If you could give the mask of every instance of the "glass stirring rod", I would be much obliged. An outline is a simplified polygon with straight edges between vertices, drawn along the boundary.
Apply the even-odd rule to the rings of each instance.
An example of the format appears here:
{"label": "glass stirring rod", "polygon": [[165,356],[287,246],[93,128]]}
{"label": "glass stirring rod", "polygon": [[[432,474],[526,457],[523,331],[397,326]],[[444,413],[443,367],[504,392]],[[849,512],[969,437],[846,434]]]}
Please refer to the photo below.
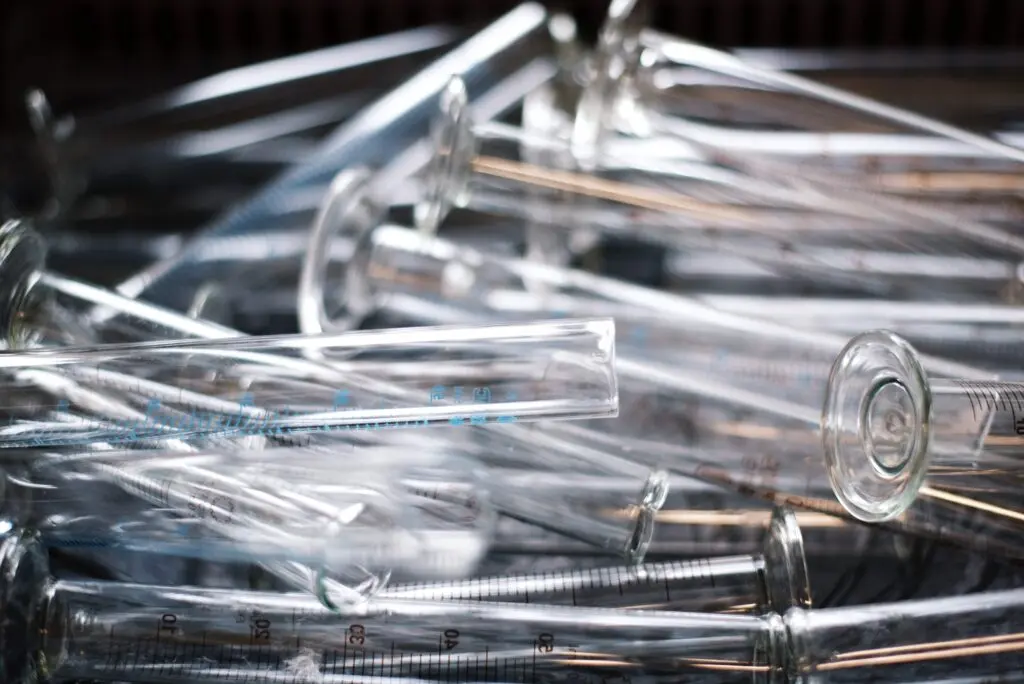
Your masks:
{"label": "glass stirring rod", "polygon": [[760,616],[455,601],[373,600],[341,615],[326,610],[308,595],[131,584],[114,582],[53,580],[50,576],[46,555],[33,537],[16,531],[0,544],[2,587],[2,672],[10,684],[65,684],[81,679],[108,681],[218,683],[226,680],[278,684],[353,682],[383,677],[395,682],[506,682],[575,681],[596,684],[615,678],[667,684],[699,677],[701,681],[736,682],[934,681],[954,670],[965,679],[1024,672],[1024,590],[831,609],[792,608],[783,616],[773,613]]}
{"label": "glass stirring rod", "polygon": [[955,543],[1019,559],[1024,558],[1024,517],[1019,500],[1024,472],[1020,459],[1024,451],[1024,382],[994,381],[931,375],[925,368],[920,355],[906,340],[888,331],[870,331],[853,338],[837,358],[831,371],[822,412],[822,437],[829,480],[838,499],[853,516],[869,522],[911,521]]}
{"label": "glass stirring rod", "polygon": [[791,510],[780,507],[773,510],[762,553],[751,556],[714,557],[703,559],[539,574],[489,577],[448,582],[394,585],[377,594],[383,598],[427,600],[470,600],[559,605],[734,612],[784,612],[791,606],[811,606],[811,598],[801,532],[795,516]]}

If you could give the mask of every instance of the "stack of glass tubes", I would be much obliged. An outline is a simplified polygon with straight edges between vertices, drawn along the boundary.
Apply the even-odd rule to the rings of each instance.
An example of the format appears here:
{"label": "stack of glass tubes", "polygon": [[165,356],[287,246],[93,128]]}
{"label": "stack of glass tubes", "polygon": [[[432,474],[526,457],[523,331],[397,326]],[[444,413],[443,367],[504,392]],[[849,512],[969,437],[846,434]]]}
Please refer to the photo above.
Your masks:
{"label": "stack of glass tubes", "polygon": [[[649,29],[646,0],[612,0],[595,44],[579,41],[572,18],[527,1],[477,32],[432,26],[230,71],[149,99],[90,112],[57,111],[38,88],[25,101],[44,175],[42,203],[13,186],[0,231],[0,680],[30,683],[409,682],[972,682],[1024,681],[1024,512],[1024,373],[1020,366],[1024,149],[1011,121],[971,130],[833,86],[756,53],[727,53]],[[894,66],[915,77],[933,67],[897,54],[885,63],[848,56],[843,69],[870,75]],[[997,120],[982,101],[965,105],[975,121]],[[944,73],[952,89],[971,78],[967,70]],[[159,217],[162,237],[136,237]]]}

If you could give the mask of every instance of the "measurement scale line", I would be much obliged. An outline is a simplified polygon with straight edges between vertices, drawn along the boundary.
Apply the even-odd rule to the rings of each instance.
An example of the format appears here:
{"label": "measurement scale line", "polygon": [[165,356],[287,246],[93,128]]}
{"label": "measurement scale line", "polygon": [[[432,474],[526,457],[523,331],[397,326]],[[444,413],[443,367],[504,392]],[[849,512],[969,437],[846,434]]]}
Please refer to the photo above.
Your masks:
{"label": "measurement scale line", "polygon": [[977,420],[977,409],[972,391],[968,383],[959,380],[958,384],[964,389],[970,403],[972,410],[972,415],[975,420]]}

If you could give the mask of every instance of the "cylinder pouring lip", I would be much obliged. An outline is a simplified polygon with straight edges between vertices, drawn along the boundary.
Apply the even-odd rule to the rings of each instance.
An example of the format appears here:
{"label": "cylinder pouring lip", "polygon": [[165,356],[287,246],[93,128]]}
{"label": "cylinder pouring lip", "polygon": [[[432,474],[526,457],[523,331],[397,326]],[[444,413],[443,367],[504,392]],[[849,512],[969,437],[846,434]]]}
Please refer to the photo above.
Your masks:
{"label": "cylinder pouring lip", "polygon": [[795,513],[788,507],[778,506],[773,509],[770,521],[764,550],[769,606],[772,611],[782,615],[790,608],[795,607],[809,608],[812,604],[812,598],[807,563],[802,534]]}
{"label": "cylinder pouring lip", "polygon": [[[314,221],[299,281],[298,310],[300,328],[304,333],[343,332],[357,328],[365,317],[372,313],[377,307],[376,295],[365,271],[369,254],[372,250],[372,235],[382,215],[372,204],[369,190],[374,175],[366,167],[355,167],[341,171],[335,176]],[[327,313],[325,301],[331,239],[337,235],[346,236],[353,241],[354,251],[350,260],[345,264],[343,288],[340,297],[343,313],[333,318]]]}
{"label": "cylinder pouring lip", "polygon": [[833,491],[843,506],[853,517],[866,522],[883,522],[899,516],[912,504],[927,475],[929,456],[931,398],[926,374],[910,344],[892,332],[881,330],[864,333],[853,338],[838,356],[831,370],[823,408],[821,429],[826,467]]}
{"label": "cylinder pouring lip", "polygon": [[645,483],[636,507],[637,511],[634,528],[623,553],[626,562],[631,565],[638,565],[643,562],[652,542],[656,526],[656,517],[658,512],[662,507],[667,499],[670,487],[670,479],[667,473],[663,471],[656,471],[651,473]]}
{"label": "cylinder pouring lip", "polygon": [[414,221],[417,229],[428,236],[436,234],[440,225],[454,207],[463,203],[466,199],[468,177],[476,150],[476,143],[467,85],[460,76],[452,76],[439,98],[438,112],[431,124],[431,136],[433,157],[427,171],[423,196],[414,209]]}

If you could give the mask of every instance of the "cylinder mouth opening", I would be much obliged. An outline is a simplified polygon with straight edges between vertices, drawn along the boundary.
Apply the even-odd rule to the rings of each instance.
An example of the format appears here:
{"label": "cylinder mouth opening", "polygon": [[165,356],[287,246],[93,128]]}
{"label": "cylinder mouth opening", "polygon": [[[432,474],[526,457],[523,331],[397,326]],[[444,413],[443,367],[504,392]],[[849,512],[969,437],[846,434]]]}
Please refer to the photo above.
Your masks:
{"label": "cylinder mouth opening", "polygon": [[835,495],[851,515],[866,522],[879,522],[892,519],[904,512],[915,499],[927,473],[928,466],[931,402],[926,373],[917,360],[917,354],[905,340],[888,331],[874,331],[854,337],[836,359],[830,374],[822,418],[822,436],[827,470]]}
{"label": "cylinder mouth opening", "polygon": [[664,504],[669,493],[670,483],[668,474],[663,471],[656,471],[649,475],[641,491],[636,507],[635,524],[624,551],[624,558],[629,565],[637,565],[642,564],[654,537],[657,514]]}
{"label": "cylinder mouth opening", "polygon": [[454,75],[441,94],[438,113],[432,121],[430,134],[433,156],[426,172],[422,198],[414,208],[414,219],[417,229],[428,235],[436,234],[440,225],[454,207],[463,206],[469,201],[469,179],[473,159],[476,154],[476,143],[466,84],[460,77]]}
{"label": "cylinder mouth opening", "polygon": [[[333,181],[314,222],[299,281],[298,312],[300,328],[304,333],[341,332],[355,329],[378,308],[378,298],[368,271],[373,249],[373,232],[383,218],[384,210],[373,201],[370,190],[372,174],[368,168],[359,167],[341,171]],[[338,292],[328,291],[331,242],[336,237],[348,238],[352,244],[352,254],[343,267],[342,286]],[[328,295],[335,306],[328,310]]]}
{"label": "cylinder mouth opening", "polygon": [[781,615],[793,607],[807,608],[812,605],[812,599],[807,562],[802,534],[794,512],[787,507],[776,507],[772,513],[767,535],[764,553],[765,558],[767,597],[770,610]]}

